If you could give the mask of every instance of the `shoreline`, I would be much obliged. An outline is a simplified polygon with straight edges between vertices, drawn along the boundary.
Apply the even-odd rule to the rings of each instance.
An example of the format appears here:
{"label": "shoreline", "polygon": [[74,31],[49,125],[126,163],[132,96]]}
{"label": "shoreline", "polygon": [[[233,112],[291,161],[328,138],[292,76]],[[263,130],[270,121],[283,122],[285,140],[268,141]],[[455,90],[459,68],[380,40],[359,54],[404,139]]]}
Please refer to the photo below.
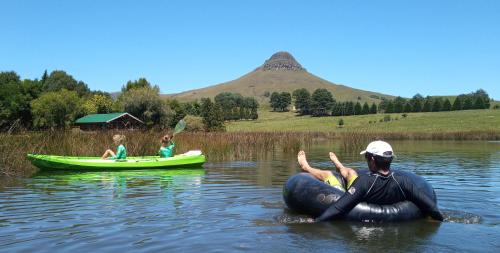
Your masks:
{"label": "shoreline", "polygon": [[[393,140],[472,141],[500,141],[500,130],[498,131],[469,131],[424,133],[426,132],[377,132],[357,131],[335,132],[273,131],[261,132],[257,131],[247,132],[184,132],[176,136],[176,153],[181,153],[195,149],[203,150],[208,160],[217,161],[239,159],[257,159],[271,151],[279,151],[289,154],[296,154],[299,150],[312,145],[316,141],[336,140],[345,151],[356,151],[363,147],[367,142],[377,139]],[[107,131],[92,132],[58,131],[28,132],[8,135],[4,133],[0,133],[0,176],[15,177],[32,175],[36,170],[26,158],[27,153],[40,154],[51,154],[73,156],[101,156],[103,151],[109,148],[115,148],[112,142],[112,135],[118,133],[125,134],[127,138],[127,150],[128,156],[135,156],[156,155],[160,144],[159,140],[166,131],[154,130],[144,131],[111,130]]]}

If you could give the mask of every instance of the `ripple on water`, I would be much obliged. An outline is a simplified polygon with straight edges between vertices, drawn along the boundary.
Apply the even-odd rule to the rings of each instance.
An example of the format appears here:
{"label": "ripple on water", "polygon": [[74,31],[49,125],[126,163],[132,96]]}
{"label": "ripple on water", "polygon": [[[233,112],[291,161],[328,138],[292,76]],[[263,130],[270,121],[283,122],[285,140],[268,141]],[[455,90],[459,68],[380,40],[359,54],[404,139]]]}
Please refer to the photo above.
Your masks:
{"label": "ripple on water", "polygon": [[[125,251],[148,252],[235,252],[248,251],[265,252],[384,251],[437,252],[462,250],[484,252],[498,250],[500,216],[498,212],[500,191],[500,158],[498,150],[480,148],[476,150],[473,143],[431,146],[412,142],[397,145],[408,150],[399,152],[393,168],[411,171],[421,175],[433,185],[447,222],[436,224],[425,219],[406,223],[390,224],[371,224],[340,221],[309,224],[311,217],[290,212],[282,200],[282,185],[290,175],[300,171],[293,157],[276,153],[266,159],[247,161],[209,162],[203,171],[158,171],[57,174],[44,174],[27,179],[13,187],[0,189],[0,251],[11,252],[69,252],[110,252]],[[323,168],[333,168],[326,154],[331,146],[319,144],[307,150],[312,165]],[[344,164],[356,168],[366,168],[366,164],[359,156],[339,153]]]}
{"label": "ripple on water", "polygon": [[468,224],[481,224],[482,222],[482,217],[478,215],[462,211],[450,210],[442,210],[445,222],[459,223]]}

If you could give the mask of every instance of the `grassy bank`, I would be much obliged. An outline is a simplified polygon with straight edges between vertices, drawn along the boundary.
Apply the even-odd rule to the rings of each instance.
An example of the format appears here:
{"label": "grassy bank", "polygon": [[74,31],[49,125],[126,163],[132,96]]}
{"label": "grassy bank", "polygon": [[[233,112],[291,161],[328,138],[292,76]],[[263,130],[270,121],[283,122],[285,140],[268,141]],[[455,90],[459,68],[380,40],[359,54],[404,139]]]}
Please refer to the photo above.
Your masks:
{"label": "grassy bank", "polygon": [[[500,139],[500,110],[474,110],[443,112],[409,113],[404,117],[400,114],[383,114],[335,117],[321,117],[299,116],[292,112],[286,112],[280,113],[267,110],[263,110],[259,112],[259,119],[254,121],[247,121],[229,122],[226,129],[230,132],[288,131],[293,132],[301,131],[347,133],[352,132],[359,132],[369,134],[377,134],[397,138],[424,139]],[[341,117],[344,122],[344,127],[338,127],[338,123]]]}
{"label": "grassy bank", "polygon": [[[337,127],[340,117],[329,117],[315,118],[307,116],[298,117],[292,112],[279,113],[262,111],[258,120],[249,121],[229,122],[226,133],[182,133],[176,136],[176,154],[199,148],[206,154],[209,161],[242,159],[240,160],[257,159],[261,156],[268,155],[272,151],[295,153],[300,149],[312,144],[317,139],[337,139],[344,150],[359,151],[368,142],[375,139],[456,140],[500,140],[500,110],[473,110],[469,111],[426,113],[412,113],[403,118],[401,114],[390,114],[391,121],[384,121],[386,114],[343,117],[345,124],[342,128]],[[28,132],[12,135],[0,134],[0,175],[15,176],[29,175],[37,170],[26,159],[27,153],[81,156],[100,156],[108,148],[115,149],[112,139],[112,134],[121,133],[127,136],[127,151],[129,156],[155,155],[160,145],[159,139],[166,132],[154,131],[137,131],[79,132],[63,131],[61,132]]]}

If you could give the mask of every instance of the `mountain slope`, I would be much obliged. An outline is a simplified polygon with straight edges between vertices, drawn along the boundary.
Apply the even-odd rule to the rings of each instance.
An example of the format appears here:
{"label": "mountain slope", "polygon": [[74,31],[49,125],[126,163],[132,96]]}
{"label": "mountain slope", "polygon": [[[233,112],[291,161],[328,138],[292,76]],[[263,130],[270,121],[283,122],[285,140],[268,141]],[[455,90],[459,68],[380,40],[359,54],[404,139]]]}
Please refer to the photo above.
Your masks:
{"label": "mountain slope", "polygon": [[324,88],[332,92],[334,98],[338,101],[355,101],[360,100],[361,102],[378,103],[381,97],[392,98],[393,96],[357,89],[342,85],[334,84],[309,73],[296,61],[292,55],[286,52],[277,52],[261,66],[249,73],[237,79],[224,83],[203,88],[170,95],[172,97],[184,101],[198,99],[205,97],[212,98],[220,92],[232,92],[239,93],[244,96],[251,96],[257,98],[259,102],[266,102],[270,99],[265,95],[277,91],[286,91],[290,93],[299,88],[306,88],[312,93],[315,89]]}

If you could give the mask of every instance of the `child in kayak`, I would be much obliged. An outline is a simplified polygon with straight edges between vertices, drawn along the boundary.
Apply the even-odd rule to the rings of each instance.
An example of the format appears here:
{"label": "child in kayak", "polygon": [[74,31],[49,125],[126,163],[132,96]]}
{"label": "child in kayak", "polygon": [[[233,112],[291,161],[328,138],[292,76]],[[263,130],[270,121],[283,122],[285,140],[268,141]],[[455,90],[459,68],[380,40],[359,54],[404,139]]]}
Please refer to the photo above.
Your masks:
{"label": "child in kayak", "polygon": [[173,155],[173,149],[175,146],[175,144],[172,139],[174,137],[168,134],[164,136],[163,136],[161,140],[161,144],[162,143],[159,151],[159,155],[161,158],[165,158],[172,157]]}
{"label": "child in kayak", "polygon": [[118,145],[116,154],[111,150],[110,149],[106,150],[102,157],[100,158],[105,159],[126,159],[126,149],[124,145],[125,141],[125,135],[114,135],[113,138],[113,143],[114,141],[115,145]]}

